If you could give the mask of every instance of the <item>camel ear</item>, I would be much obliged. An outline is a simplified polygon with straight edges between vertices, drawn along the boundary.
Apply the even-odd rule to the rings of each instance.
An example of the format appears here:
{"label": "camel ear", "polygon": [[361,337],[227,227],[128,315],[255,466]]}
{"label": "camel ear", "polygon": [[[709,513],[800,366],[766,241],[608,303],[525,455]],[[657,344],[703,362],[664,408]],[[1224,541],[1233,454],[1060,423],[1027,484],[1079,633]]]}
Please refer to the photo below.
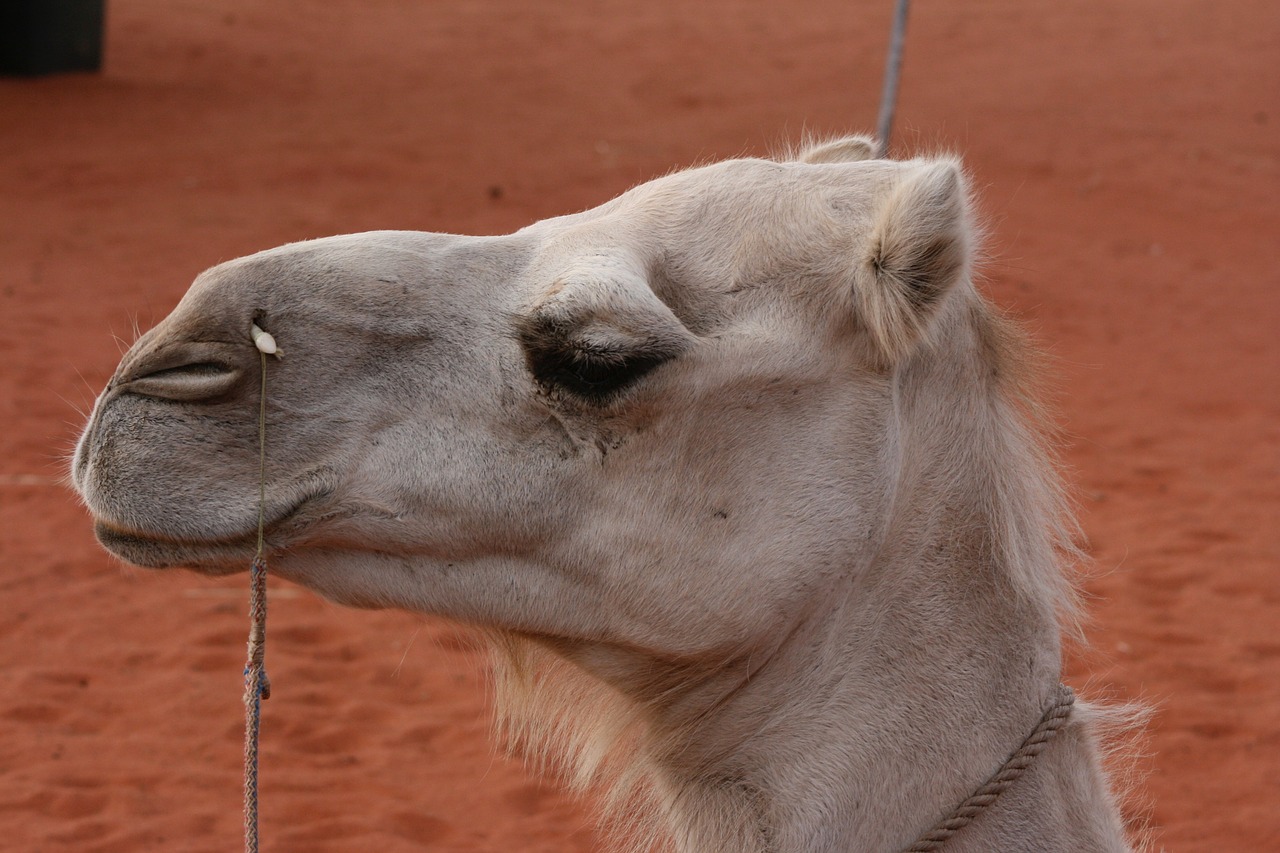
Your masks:
{"label": "camel ear", "polygon": [[864,136],[857,135],[809,145],[802,149],[795,159],[799,162],[810,164],[819,164],[851,162],[873,159],[876,148],[874,140]]}
{"label": "camel ear", "polygon": [[909,353],[923,337],[932,314],[950,287],[961,277],[969,264],[971,240],[965,177],[956,161],[937,161],[916,170],[892,190],[874,217],[870,237],[859,266],[856,287],[857,304],[867,329],[891,364]]}

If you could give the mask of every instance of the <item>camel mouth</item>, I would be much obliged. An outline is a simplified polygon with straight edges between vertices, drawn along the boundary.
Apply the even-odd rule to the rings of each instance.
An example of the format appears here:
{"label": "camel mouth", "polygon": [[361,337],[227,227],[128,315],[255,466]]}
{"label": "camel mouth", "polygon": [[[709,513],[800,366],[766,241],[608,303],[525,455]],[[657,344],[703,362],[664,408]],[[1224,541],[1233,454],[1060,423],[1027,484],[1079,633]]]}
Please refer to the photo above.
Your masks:
{"label": "camel mouth", "polygon": [[99,543],[113,555],[132,565],[147,569],[189,568],[211,575],[224,575],[246,570],[256,550],[256,533],[251,536],[231,541],[198,542],[189,540],[180,541],[157,536],[150,536],[120,529],[99,520],[94,523],[94,534]]}
{"label": "camel mouth", "polygon": [[[239,534],[206,539],[168,536],[162,533],[119,527],[97,518],[94,523],[94,534],[99,543],[115,556],[134,566],[151,569],[188,568],[210,575],[227,575],[247,570],[257,550],[258,534],[256,527]],[[267,519],[262,534],[267,537],[285,527],[299,515],[312,497],[304,497]]]}

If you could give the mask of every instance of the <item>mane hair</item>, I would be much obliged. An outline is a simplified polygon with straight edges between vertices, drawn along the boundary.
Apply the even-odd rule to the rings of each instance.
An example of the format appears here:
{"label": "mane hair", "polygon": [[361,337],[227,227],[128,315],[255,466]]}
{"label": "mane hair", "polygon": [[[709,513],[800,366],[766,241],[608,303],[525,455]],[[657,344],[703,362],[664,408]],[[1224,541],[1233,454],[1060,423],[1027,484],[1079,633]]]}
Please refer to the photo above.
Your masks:
{"label": "mane hair", "polygon": [[1097,750],[1098,760],[1111,782],[1111,791],[1122,817],[1126,834],[1134,853],[1146,853],[1157,850],[1158,833],[1152,819],[1154,805],[1143,784],[1151,769],[1147,726],[1154,712],[1151,706],[1138,700],[1112,704],[1095,701],[1077,702],[1077,716],[1087,729]]}
{"label": "mane hair", "polygon": [[1080,601],[1075,579],[1077,568],[1087,560],[1078,543],[1082,535],[1062,472],[1058,444],[1061,431],[1045,398],[1043,357],[1022,327],[993,308],[975,292],[970,307],[972,323],[983,354],[982,361],[995,385],[995,420],[1001,429],[994,451],[1007,462],[997,467],[988,513],[994,528],[996,548],[1016,588],[1026,596],[1047,597],[1061,632],[1080,640]]}

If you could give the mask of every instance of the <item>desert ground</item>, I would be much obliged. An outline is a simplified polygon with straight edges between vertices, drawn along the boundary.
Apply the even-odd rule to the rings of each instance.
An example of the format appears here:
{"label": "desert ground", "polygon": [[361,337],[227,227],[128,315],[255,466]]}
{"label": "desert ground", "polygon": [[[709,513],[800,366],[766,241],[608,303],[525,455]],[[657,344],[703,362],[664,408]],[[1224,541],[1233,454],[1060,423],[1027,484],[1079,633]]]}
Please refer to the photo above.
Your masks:
{"label": "desert ground", "polygon": [[[64,482],[68,454],[87,411],[129,341],[168,312],[202,268],[287,241],[377,228],[503,234],[537,219],[593,206],[645,179],[717,158],[775,153],[803,137],[874,129],[892,2],[583,2],[111,0],[102,73],[0,80],[0,758],[0,848],[18,851],[226,851],[241,844],[241,686],[248,580],[126,569],[95,545],[87,516]],[[913,4],[893,153],[956,151],[970,168],[988,232],[981,287],[1041,342],[1083,531],[1087,643],[1070,647],[1066,679],[1088,697],[1150,707],[1125,814],[1146,826],[1155,851],[1280,850],[1280,343],[1280,8],[1271,0],[994,1]],[[265,851],[606,851],[589,804],[574,802],[493,745],[484,666],[465,629],[396,612],[350,612],[273,581],[267,658],[276,694],[264,705],[262,843]]]}

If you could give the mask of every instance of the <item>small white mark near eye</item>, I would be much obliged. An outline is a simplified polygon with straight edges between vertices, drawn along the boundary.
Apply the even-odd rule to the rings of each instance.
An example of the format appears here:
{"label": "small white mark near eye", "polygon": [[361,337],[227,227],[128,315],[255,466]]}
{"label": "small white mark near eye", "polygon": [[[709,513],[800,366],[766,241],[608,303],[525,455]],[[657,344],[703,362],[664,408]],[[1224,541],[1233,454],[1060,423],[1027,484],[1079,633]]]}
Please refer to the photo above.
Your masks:
{"label": "small white mark near eye", "polygon": [[251,325],[251,337],[258,350],[265,354],[274,355],[278,358],[283,356],[283,351],[279,349],[272,335],[268,333],[255,324]]}

